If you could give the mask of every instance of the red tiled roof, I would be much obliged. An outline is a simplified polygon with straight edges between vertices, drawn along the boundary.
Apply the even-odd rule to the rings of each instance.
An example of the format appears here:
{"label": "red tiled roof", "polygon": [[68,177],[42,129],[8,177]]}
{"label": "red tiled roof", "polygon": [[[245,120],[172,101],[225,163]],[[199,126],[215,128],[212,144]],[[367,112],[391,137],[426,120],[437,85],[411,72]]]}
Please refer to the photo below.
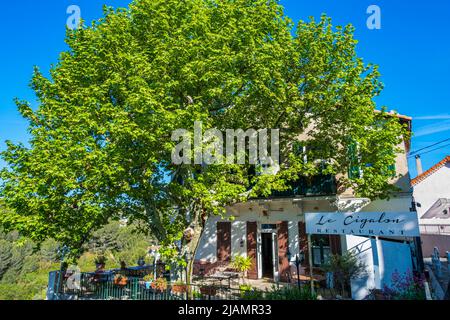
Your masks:
{"label": "red tiled roof", "polygon": [[413,186],[424,180],[426,178],[438,170],[445,165],[450,162],[450,156],[446,156],[445,158],[426,171],[419,175],[415,178],[411,180],[411,185]]}

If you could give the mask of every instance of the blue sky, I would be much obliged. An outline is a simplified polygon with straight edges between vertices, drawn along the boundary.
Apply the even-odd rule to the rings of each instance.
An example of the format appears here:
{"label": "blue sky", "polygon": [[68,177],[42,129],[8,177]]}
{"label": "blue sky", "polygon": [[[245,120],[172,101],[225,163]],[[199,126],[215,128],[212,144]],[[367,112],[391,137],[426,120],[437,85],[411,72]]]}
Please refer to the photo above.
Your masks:
{"label": "blue sky", "polygon": [[[415,150],[450,137],[450,31],[448,25],[450,13],[450,1],[446,0],[412,1],[400,0],[281,0],[286,12],[294,21],[307,20],[309,16],[319,17],[322,13],[326,13],[333,18],[333,24],[344,25],[350,23],[356,27],[355,37],[359,40],[358,53],[367,62],[379,64],[385,88],[381,96],[375,100],[379,106],[384,105],[401,113],[413,117],[413,129],[416,135],[412,141],[412,149]],[[67,49],[64,42],[65,24],[68,17],[66,10],[69,5],[78,5],[81,9],[82,18],[88,22],[101,16],[103,3],[115,7],[128,5],[129,0],[15,0],[3,1],[0,11],[0,34],[2,45],[0,52],[0,150],[5,149],[5,139],[27,143],[27,122],[19,115],[13,102],[14,97],[30,101],[35,106],[34,94],[28,86],[34,65],[38,66],[47,73],[51,64],[56,62],[60,51]],[[381,12],[381,30],[369,30],[366,25],[366,21],[369,16],[366,11],[371,4],[380,6]],[[427,169],[450,153],[450,146],[422,155],[423,167]],[[415,165],[411,158],[410,164],[411,174],[415,177]],[[0,167],[4,165],[0,160]]]}

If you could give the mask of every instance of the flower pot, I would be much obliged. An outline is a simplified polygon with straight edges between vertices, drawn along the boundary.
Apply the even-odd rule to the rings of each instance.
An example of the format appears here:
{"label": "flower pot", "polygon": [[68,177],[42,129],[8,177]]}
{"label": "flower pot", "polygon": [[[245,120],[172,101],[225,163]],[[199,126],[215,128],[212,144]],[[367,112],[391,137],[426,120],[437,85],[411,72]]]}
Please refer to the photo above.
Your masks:
{"label": "flower pot", "polygon": [[153,283],[150,281],[146,281],[145,283],[145,287],[147,290],[152,288],[151,284]]}
{"label": "flower pot", "polygon": [[114,284],[120,286],[126,286],[128,282],[128,279],[126,278],[116,278],[118,279],[114,279]]}
{"label": "flower pot", "polygon": [[176,284],[172,285],[172,292],[175,293],[185,293],[187,290],[187,286],[183,284]]}

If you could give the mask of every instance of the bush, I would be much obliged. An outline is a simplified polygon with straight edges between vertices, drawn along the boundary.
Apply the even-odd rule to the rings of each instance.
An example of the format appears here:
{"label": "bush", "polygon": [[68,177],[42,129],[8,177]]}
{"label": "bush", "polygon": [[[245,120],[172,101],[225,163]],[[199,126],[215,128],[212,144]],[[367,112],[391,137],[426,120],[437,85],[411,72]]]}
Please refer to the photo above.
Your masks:
{"label": "bush", "polygon": [[143,281],[148,282],[152,282],[154,279],[154,275],[152,274],[148,274],[143,277]]}
{"label": "bush", "polygon": [[391,281],[391,286],[387,286],[385,285],[382,291],[383,296],[388,299],[397,300],[425,300],[426,296],[425,297],[424,281],[423,277],[419,277],[412,274],[412,272],[408,271],[402,274],[400,274],[397,270],[392,274]]}
{"label": "bush", "polygon": [[101,255],[99,257],[98,255],[95,259],[95,264],[104,265],[106,264],[107,260],[107,258],[105,256]]}
{"label": "bush", "polygon": [[252,261],[250,257],[245,257],[238,255],[233,258],[231,265],[231,266],[239,272],[241,273],[241,276],[243,280],[245,276],[245,274],[250,269],[252,265]]}
{"label": "bush", "polygon": [[246,300],[259,300],[263,299],[263,293],[262,291],[252,287],[249,285],[242,285],[238,288],[240,289],[240,295],[241,299]]}
{"label": "bush", "polygon": [[312,294],[310,285],[306,285],[299,288],[291,286],[280,288],[273,286],[271,290],[265,292],[265,298],[269,300],[317,300],[317,294]]}
{"label": "bush", "polygon": [[366,269],[367,269],[366,265],[361,261],[357,257],[355,253],[351,251],[347,251],[340,255],[331,255],[329,259],[322,267],[325,272],[329,272],[333,273],[334,279],[340,287],[342,296],[346,295],[345,294],[345,287],[349,285],[351,280],[359,278],[363,276],[367,273]]}

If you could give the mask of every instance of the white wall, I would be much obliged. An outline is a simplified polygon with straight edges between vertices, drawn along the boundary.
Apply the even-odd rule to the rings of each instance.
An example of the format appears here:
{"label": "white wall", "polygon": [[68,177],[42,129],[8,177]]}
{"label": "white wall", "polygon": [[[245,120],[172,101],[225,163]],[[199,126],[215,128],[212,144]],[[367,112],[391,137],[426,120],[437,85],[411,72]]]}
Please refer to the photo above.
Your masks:
{"label": "white wall", "polygon": [[409,244],[403,243],[385,241],[381,241],[382,252],[383,261],[381,277],[381,288],[385,285],[389,286],[391,285],[392,275],[396,270],[401,274],[408,272],[412,272],[412,263],[411,250]]}
{"label": "white wall", "polygon": [[[414,186],[413,193],[416,203],[420,203],[420,207],[417,206],[417,210],[419,218],[440,198],[450,198],[450,163],[447,164]],[[419,219],[420,224],[436,223],[438,222],[443,224],[445,223],[450,224],[450,219]]]}
{"label": "white wall", "polygon": [[346,236],[346,245],[348,250],[353,250],[357,253],[359,260],[363,262],[367,267],[367,274],[363,277],[351,281],[352,299],[360,300],[367,296],[369,289],[375,287],[375,271],[373,262],[372,241],[368,238],[356,236]]}
{"label": "white wall", "polygon": [[244,256],[244,258],[247,254],[246,235],[246,221],[233,221],[231,224],[231,252],[233,257],[237,255]]}
{"label": "white wall", "polygon": [[217,231],[216,224],[218,220],[218,217],[209,217],[206,221],[203,234],[200,240],[199,248],[198,248],[195,259],[198,260],[205,260],[211,262],[215,262],[217,259]]}
{"label": "white wall", "polygon": [[393,273],[397,271],[402,274],[407,272],[411,272],[413,268],[410,247],[408,244],[367,238],[354,236],[346,236],[348,249],[353,248],[358,255],[359,260],[366,264],[366,274],[362,277],[355,279],[351,282],[352,298],[356,300],[360,300],[366,297],[372,288],[382,289],[385,285],[390,286]]}
{"label": "white wall", "polygon": [[379,211],[394,212],[409,212],[412,205],[412,196],[409,192],[404,194],[401,194],[395,197],[393,197],[388,200],[376,200],[363,207],[360,211],[363,212],[375,212]]}
{"label": "white wall", "polygon": [[[289,241],[289,248],[293,256],[298,252],[298,220],[303,219],[300,207],[296,204],[293,204],[291,200],[283,200],[281,201],[272,201],[268,203],[263,201],[248,202],[244,204],[238,204],[232,209],[228,207],[228,214],[234,216],[234,221],[231,222],[231,252],[232,256],[239,255],[246,256],[247,252],[246,225],[248,221],[258,221],[258,231],[261,224],[274,224],[280,221],[289,221],[288,225]],[[217,241],[216,227],[217,221],[226,221],[217,216],[212,216],[207,219],[205,226],[204,233],[201,238],[199,248],[195,259],[213,262],[217,261],[217,248],[216,239]],[[263,214],[262,210],[266,209],[265,205],[270,212],[268,215]],[[315,202],[309,206],[319,205]],[[241,240],[243,240],[243,246],[241,246]]]}

